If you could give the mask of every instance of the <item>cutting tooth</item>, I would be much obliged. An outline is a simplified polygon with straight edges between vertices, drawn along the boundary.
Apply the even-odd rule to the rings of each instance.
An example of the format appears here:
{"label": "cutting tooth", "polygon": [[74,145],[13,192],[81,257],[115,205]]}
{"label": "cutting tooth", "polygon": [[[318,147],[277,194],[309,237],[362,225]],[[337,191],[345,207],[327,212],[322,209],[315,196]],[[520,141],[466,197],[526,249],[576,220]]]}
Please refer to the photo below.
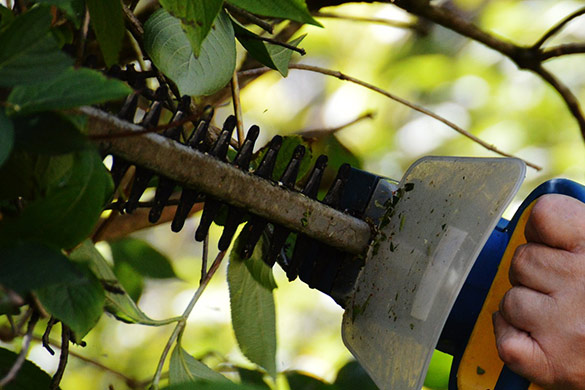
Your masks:
{"label": "cutting tooth", "polygon": [[[246,211],[235,207],[229,207],[227,216],[221,238],[218,243],[218,249],[221,251],[227,250],[239,225],[242,223],[246,214]],[[235,158],[233,164],[244,171],[248,171],[253,150],[255,142],[259,134],[259,126],[253,125],[248,131],[245,141]]]}
{"label": "cutting tooth", "polygon": [[[254,249],[264,230],[268,223],[265,219],[257,216],[252,216],[249,222],[244,227],[242,231],[243,243],[241,247],[240,256],[243,258],[250,258]],[[270,143],[267,151],[258,167],[254,173],[257,176],[270,180],[276,161],[278,152],[282,145],[282,136],[274,136]]]}
{"label": "cutting tooth", "polygon": [[[230,115],[224,123],[223,128],[216,142],[209,153],[211,156],[215,157],[221,161],[226,161],[228,148],[231,140],[232,134],[237,122],[234,116]],[[199,226],[196,231],[195,236],[195,241],[203,241],[207,235],[210,226],[220,209],[222,204],[221,202],[207,195]]]}
{"label": "cutting tooth", "polygon": [[[298,145],[295,149],[292,157],[279,181],[284,187],[293,190],[297,179],[299,169],[306,150],[303,145]],[[264,259],[266,264],[271,267],[275,264],[276,260],[288,237],[290,232],[290,230],[275,224],[268,252]]]}
{"label": "cutting tooth", "polygon": [[[294,280],[298,276],[304,281],[309,284],[313,279],[313,275],[317,275],[314,271],[317,260],[321,258],[319,252],[323,246],[318,244],[313,240],[307,237],[301,236],[297,239],[301,241],[296,246],[289,266],[286,272],[287,276],[290,281]],[[338,208],[341,202],[344,187],[349,177],[350,172],[350,168],[349,164],[343,164],[339,169],[332,185],[322,202],[327,205],[334,208]]]}
{"label": "cutting tooth", "polygon": [[[149,223],[155,223],[159,220],[163,210],[174,190],[176,186],[176,182],[164,176],[160,176],[154,199],[154,204],[149,213]],[[171,121],[172,122],[178,121],[184,119],[189,113],[190,97],[185,95],[182,99],[177,111]],[[177,126],[165,130],[163,133],[164,136],[178,142],[181,134],[183,130],[183,126]]]}
{"label": "cutting tooth", "polygon": [[[198,191],[190,188],[184,187],[182,191],[175,215],[171,224],[171,230],[174,232],[179,232],[182,228],[194,204],[198,201],[202,201],[204,198]],[[208,150],[208,146],[205,140],[205,136],[208,130],[210,122],[214,112],[212,106],[207,106],[204,110],[204,116],[199,122],[190,137],[187,141],[187,145],[193,149],[205,152]]]}
{"label": "cutting tooth", "polygon": [[[141,167],[137,167],[136,170],[132,188],[125,207],[126,212],[131,213],[137,208],[140,197],[142,196],[154,174],[151,170]],[[151,106],[150,111],[145,116],[141,124],[146,128],[157,126],[159,121],[162,109],[162,102],[156,100]],[[157,91],[157,95],[161,94],[161,87]]]}

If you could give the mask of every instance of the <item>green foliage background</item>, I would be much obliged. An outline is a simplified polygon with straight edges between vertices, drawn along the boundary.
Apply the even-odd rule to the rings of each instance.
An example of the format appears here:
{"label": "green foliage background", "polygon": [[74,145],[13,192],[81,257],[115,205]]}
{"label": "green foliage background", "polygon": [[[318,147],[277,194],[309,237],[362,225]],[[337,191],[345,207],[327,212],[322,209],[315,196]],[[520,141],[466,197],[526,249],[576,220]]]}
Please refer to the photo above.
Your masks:
{"label": "green foliage background", "polygon": [[[443,28],[433,27],[427,35],[419,35],[411,30],[355,21],[317,18],[324,28],[319,28],[301,12],[299,18],[307,23],[296,35],[308,34],[300,44],[307,52],[302,62],[341,71],[431,109],[499,148],[543,167],[539,172],[529,169],[527,178],[518,196],[518,202],[543,180],[561,176],[585,183],[585,146],[576,123],[557,94],[538,77],[523,71],[497,53]],[[336,132],[335,136],[314,140],[313,154],[326,153],[332,156],[332,166],[348,160],[378,174],[398,179],[413,161],[427,154],[481,156],[494,156],[490,152],[435,121],[361,87],[321,75],[291,69],[285,79],[277,72],[269,72],[241,91],[245,125],[259,124],[265,142],[274,134],[292,134],[304,130],[326,129],[342,125],[367,112],[374,112],[375,116]],[[139,306],[148,317],[162,319],[180,315],[198,283],[202,247],[191,238],[197,222],[189,221],[182,233],[174,235],[166,224],[133,234],[134,243],[97,244],[103,256],[119,270],[120,281],[131,296],[140,297]],[[339,370],[350,358],[340,338],[341,309],[327,297],[299,282],[288,283],[279,268],[274,275],[277,286],[273,291],[276,302],[277,345],[276,366],[277,371],[302,370],[333,383]],[[182,337],[182,347],[191,355],[232,378],[246,372],[240,367],[255,368],[239,349],[231,324],[226,269],[224,264],[196,306]],[[102,316],[94,329],[85,338],[86,348],[72,346],[73,351],[89,357],[130,378],[150,379],[170,333],[170,326],[150,327],[119,322],[110,316]],[[554,23],[581,5],[575,1],[505,1],[453,0],[455,4],[477,20],[480,26],[516,42],[529,44],[535,41]],[[112,384],[116,390],[128,388],[123,376],[72,357],[62,384],[63,389],[104,389]],[[585,101],[585,64],[582,55],[552,61],[548,66],[566,82],[581,101]],[[326,9],[344,15],[409,20],[409,16],[391,5],[352,5]],[[129,261],[121,261],[120,252],[143,249],[141,242],[147,242],[161,253],[144,255],[152,260],[149,277],[138,280],[136,274],[146,274]],[[48,372],[54,372],[58,361],[35,342],[28,357]],[[555,38],[555,43],[585,40],[585,24],[577,19]],[[81,81],[98,83],[110,96],[119,97],[128,92],[118,85],[111,85],[97,76],[76,71]],[[19,103],[26,85],[11,95],[11,102],[29,112],[53,108],[50,101]],[[218,125],[231,111],[231,107],[223,107],[215,114]],[[222,230],[213,226],[209,242],[216,243]],[[118,48],[107,48],[106,61],[111,64]],[[0,342],[0,346],[19,350],[16,342]],[[283,376],[276,378],[278,388],[287,388]],[[236,62],[242,58],[244,50],[238,43]],[[171,260],[172,268],[158,258],[160,254]],[[73,99],[89,99],[86,104],[100,103],[83,96]],[[102,193],[108,184],[97,181]],[[289,382],[309,379],[291,376]],[[45,30],[39,30],[37,38],[47,35]],[[0,146],[0,164],[5,157]],[[316,381],[317,388],[328,387]],[[0,144],[6,135],[0,132]],[[4,119],[0,109],[0,126]]]}

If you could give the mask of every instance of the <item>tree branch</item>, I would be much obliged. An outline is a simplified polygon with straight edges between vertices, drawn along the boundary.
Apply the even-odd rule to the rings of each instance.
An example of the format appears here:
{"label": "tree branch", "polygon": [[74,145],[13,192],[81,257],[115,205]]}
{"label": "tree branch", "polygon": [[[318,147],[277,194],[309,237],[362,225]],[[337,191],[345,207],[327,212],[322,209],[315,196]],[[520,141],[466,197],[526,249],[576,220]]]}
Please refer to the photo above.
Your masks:
{"label": "tree branch", "polygon": [[[395,101],[412,109],[439,121],[466,137],[487,149],[505,157],[516,157],[508,153],[502,151],[465,130],[459,126],[445,118],[425,108],[404,99],[373,85],[340,72],[309,65],[299,64],[291,64],[288,69],[299,69],[319,73],[337,78],[341,80],[345,80],[364,87],[387,97]],[[249,72],[267,72],[271,68],[264,67],[248,71]],[[535,164],[525,161],[527,165],[537,170],[543,169]]]}
{"label": "tree branch", "polygon": [[[371,231],[367,223],[331,208],[309,198],[275,185],[271,182],[250,174],[214,158],[164,137],[154,134],[146,134],[139,137],[104,140],[97,142],[106,152],[110,152],[182,184],[224,201],[234,206],[242,208],[282,226],[307,235],[327,244],[354,254],[360,253],[368,247]],[[97,109],[89,107],[83,107],[74,111],[90,118],[88,135],[103,135],[142,129],[141,127],[121,120]],[[283,208],[288,213],[282,213]],[[308,213],[310,218],[304,218]]]}
{"label": "tree branch", "polygon": [[539,56],[540,60],[543,62],[553,58],[559,57],[567,55],[578,54],[585,54],[585,43],[569,43],[567,44],[563,44],[546,49],[541,50]]}
{"label": "tree branch", "polygon": [[38,313],[33,312],[31,318],[28,323],[27,331],[23,339],[21,350],[17,358],[8,372],[4,377],[0,379],[0,389],[7,385],[16,378],[26,359],[30,346],[32,338],[32,334],[35,326],[39,318]]}
{"label": "tree branch", "polygon": [[533,46],[534,50],[535,49],[541,48],[546,41],[555,35],[563,29],[569,22],[582,15],[585,14],[585,6],[584,8],[579,9],[568,16],[559,22],[558,24],[554,26],[543,35]]}
{"label": "tree branch", "polygon": [[343,15],[325,12],[314,12],[313,16],[321,18],[325,18],[338,19],[350,21],[370,23],[383,25],[396,28],[409,29],[416,31],[422,34],[428,33],[428,30],[418,23],[414,22],[408,22],[385,19],[381,18],[369,17],[361,17],[349,15]]}

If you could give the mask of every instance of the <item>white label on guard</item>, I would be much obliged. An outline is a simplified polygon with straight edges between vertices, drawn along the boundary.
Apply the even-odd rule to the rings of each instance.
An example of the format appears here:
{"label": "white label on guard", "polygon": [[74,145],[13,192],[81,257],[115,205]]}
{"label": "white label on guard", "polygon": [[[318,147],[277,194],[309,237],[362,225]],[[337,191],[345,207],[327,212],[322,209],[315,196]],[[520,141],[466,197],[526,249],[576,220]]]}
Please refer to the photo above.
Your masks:
{"label": "white label on guard", "polygon": [[441,287],[445,287],[449,288],[454,281],[445,280],[449,269],[468,233],[455,227],[448,226],[443,237],[437,246],[435,251],[430,258],[420,282],[418,290],[413,302],[411,313],[412,317],[424,321],[426,321],[435,300],[438,295],[438,291]]}

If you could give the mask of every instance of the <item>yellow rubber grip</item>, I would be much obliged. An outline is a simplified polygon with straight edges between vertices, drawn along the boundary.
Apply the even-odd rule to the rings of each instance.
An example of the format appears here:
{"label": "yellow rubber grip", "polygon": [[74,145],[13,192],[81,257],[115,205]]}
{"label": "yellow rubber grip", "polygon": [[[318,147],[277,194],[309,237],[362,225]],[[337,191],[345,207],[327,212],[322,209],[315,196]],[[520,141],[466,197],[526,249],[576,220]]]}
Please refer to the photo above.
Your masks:
{"label": "yellow rubber grip", "polygon": [[[499,304],[505,293],[512,287],[508,278],[511,261],[517,247],[527,242],[524,236],[525,226],[533,206],[534,202],[524,210],[512,235],[499,265],[498,270],[489,291],[472,333],[458,369],[457,378],[458,390],[494,390],[504,364],[498,355],[492,321],[492,314],[498,310]],[[528,390],[540,390],[539,386],[531,384]]]}

